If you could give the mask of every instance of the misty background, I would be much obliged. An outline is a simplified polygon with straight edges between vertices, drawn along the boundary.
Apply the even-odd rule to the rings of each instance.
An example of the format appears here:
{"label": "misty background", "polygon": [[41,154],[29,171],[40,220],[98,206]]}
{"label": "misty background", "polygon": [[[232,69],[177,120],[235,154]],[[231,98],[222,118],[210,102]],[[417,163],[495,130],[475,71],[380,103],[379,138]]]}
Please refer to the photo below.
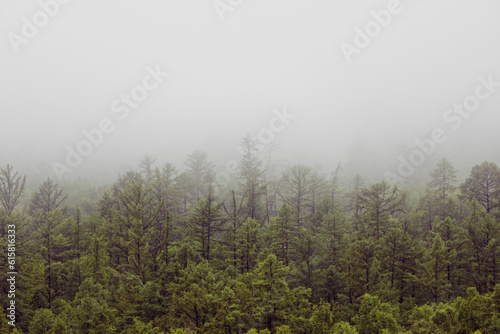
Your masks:
{"label": "misty background", "polygon": [[[425,175],[443,155],[456,166],[460,179],[469,173],[472,166],[485,161],[500,163],[500,89],[454,131],[443,120],[444,111],[475,92],[479,77],[491,75],[500,82],[500,2],[493,0],[401,1],[402,13],[392,17],[392,22],[348,64],[339,46],[344,41],[352,44],[356,29],[373,20],[370,12],[387,8],[388,1],[274,0],[245,0],[220,18],[211,0],[175,1],[74,0],[63,6],[44,28],[16,53],[7,37],[9,33],[20,34],[24,17],[31,18],[40,8],[39,1],[0,0],[0,28],[3,35],[0,50],[0,165],[10,164],[30,176],[54,178],[53,161],[64,163],[67,145],[74,148],[84,137],[81,130],[96,128],[103,118],[111,118],[117,126],[74,171],[64,175],[68,179],[82,177],[101,182],[112,181],[119,172],[136,167],[145,154],[155,157],[159,163],[170,162],[182,170],[185,157],[197,148],[206,151],[219,170],[224,170],[229,161],[241,159],[237,146],[245,135],[256,136],[275,116],[272,110],[285,108],[296,117],[274,137],[273,159],[311,165],[325,172],[333,171],[340,160],[345,168],[357,171],[374,180],[383,178],[385,171],[397,171],[399,154],[405,157],[415,148],[414,139],[427,137],[434,128],[441,127],[449,136],[414,174]],[[147,67],[157,66],[171,74],[122,122],[111,109],[112,102],[142,82]]]}

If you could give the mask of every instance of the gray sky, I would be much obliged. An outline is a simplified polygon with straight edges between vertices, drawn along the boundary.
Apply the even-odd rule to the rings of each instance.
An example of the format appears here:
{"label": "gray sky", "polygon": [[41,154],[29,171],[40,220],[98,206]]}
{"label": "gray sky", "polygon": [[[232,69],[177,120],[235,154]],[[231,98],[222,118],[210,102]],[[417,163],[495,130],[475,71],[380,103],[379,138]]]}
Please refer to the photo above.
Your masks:
{"label": "gray sky", "polygon": [[[391,22],[348,62],[340,48],[342,41],[353,45],[357,27],[364,29],[366,24],[375,20],[370,11],[387,10],[390,1],[330,0],[245,0],[219,16],[212,0],[181,1],[75,0],[59,5],[59,11],[26,43],[19,44],[17,54],[9,38],[9,32],[22,36],[23,16],[33,23],[33,16],[42,10],[38,1],[0,0],[0,29],[4,37],[0,49],[1,126],[0,137],[0,163],[31,163],[45,169],[55,161],[64,163],[67,146],[75,147],[84,137],[81,130],[96,128],[102,119],[111,118],[115,128],[72,173],[135,163],[143,154],[152,154],[162,161],[171,161],[180,167],[186,155],[197,148],[206,150],[220,166],[232,159],[238,160],[237,144],[245,134],[257,135],[274,117],[273,109],[285,107],[296,116],[276,137],[283,157],[294,162],[326,165],[331,170],[338,160],[353,159],[353,140],[362,140],[388,168],[396,169],[400,152],[412,149],[415,138],[428,135],[435,127],[443,127],[450,139],[438,146],[430,161],[444,155],[456,157],[458,163],[471,165],[485,160],[500,162],[498,128],[500,117],[500,88],[454,131],[443,120],[444,111],[474,93],[480,76],[500,79],[500,2],[493,0],[399,1],[399,14],[391,14]],[[171,74],[123,121],[111,109],[113,101],[142,83],[147,67],[157,67]],[[221,0],[227,7],[230,0]]]}

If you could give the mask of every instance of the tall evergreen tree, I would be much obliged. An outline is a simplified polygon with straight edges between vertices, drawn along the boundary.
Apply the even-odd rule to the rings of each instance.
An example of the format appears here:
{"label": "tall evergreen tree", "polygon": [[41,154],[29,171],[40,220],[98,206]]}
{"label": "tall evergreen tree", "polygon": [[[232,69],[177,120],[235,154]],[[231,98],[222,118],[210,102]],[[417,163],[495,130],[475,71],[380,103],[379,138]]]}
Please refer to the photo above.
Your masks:
{"label": "tall evergreen tree", "polygon": [[203,151],[196,150],[189,155],[184,163],[188,168],[188,172],[192,177],[194,181],[194,189],[193,189],[196,202],[200,201],[203,198],[208,195],[209,191],[209,185],[207,182],[207,176],[213,169],[213,163],[209,161],[207,153]]}
{"label": "tall evergreen tree", "polygon": [[297,224],[293,217],[293,211],[285,202],[281,208],[277,217],[273,218],[271,221],[271,231],[272,241],[271,246],[274,253],[287,267],[295,255],[295,249],[297,234]]}
{"label": "tall evergreen tree", "polygon": [[237,246],[237,254],[240,260],[240,264],[239,265],[241,273],[243,274],[250,271],[255,266],[257,262],[257,258],[260,246],[260,227],[256,220],[249,218],[248,217],[237,232],[236,236]]}
{"label": "tall evergreen tree", "polygon": [[417,285],[416,264],[417,252],[413,241],[410,235],[399,228],[391,228],[388,232],[382,239],[380,245],[379,258],[380,258],[384,279],[387,285],[383,292],[394,302],[403,303],[403,298],[412,296],[412,289]]}
{"label": "tall evergreen tree", "polygon": [[26,176],[22,176],[17,173],[19,172],[14,172],[12,165],[8,165],[4,168],[0,168],[0,203],[7,216],[11,216],[13,212],[25,190]]}
{"label": "tall evergreen tree", "polygon": [[222,203],[217,203],[213,195],[208,195],[205,200],[201,200],[195,208],[188,221],[188,232],[196,248],[199,252],[202,258],[210,262],[212,247],[214,243],[214,236],[223,231],[225,221],[221,213]]}
{"label": "tall evergreen tree", "polygon": [[374,184],[369,188],[364,188],[358,197],[362,216],[365,224],[366,232],[370,235],[375,236],[377,240],[383,235],[385,231],[389,228],[391,215],[402,211],[406,200],[406,193],[401,194],[396,185],[391,188],[389,184],[384,181],[380,183]]}
{"label": "tall evergreen tree", "polygon": [[474,198],[484,207],[487,213],[497,208],[500,204],[500,170],[496,164],[489,162],[484,162],[480,165],[477,165],[472,168],[470,175],[460,186],[460,190],[465,197],[470,200]]}
{"label": "tall evergreen tree", "polygon": [[58,184],[54,183],[49,177],[47,180],[42,183],[36,192],[32,196],[28,212],[36,219],[36,223],[39,224],[47,219],[48,213],[57,208],[64,202],[68,195],[64,195]]}
{"label": "tall evergreen tree", "polygon": [[354,227],[355,231],[359,231],[359,226],[363,221],[361,216],[362,212],[361,194],[364,188],[364,180],[358,172],[354,177],[352,183],[352,187],[348,195],[349,201],[349,209],[352,213],[354,222]]}
{"label": "tall evergreen tree", "polygon": [[245,202],[245,210],[250,218],[262,221],[263,217],[263,213],[261,199],[265,192],[264,181],[264,171],[262,167],[262,161],[257,156],[257,141],[247,136],[242,141],[243,156],[240,162],[239,171],[240,185]]}
{"label": "tall evergreen tree", "polygon": [[447,269],[451,264],[451,262],[455,254],[446,245],[440,235],[435,235],[431,246],[425,254],[421,269],[423,273],[421,280],[426,291],[430,294],[430,298],[435,302],[446,300],[451,292],[451,284],[448,278]]}
{"label": "tall evergreen tree", "polygon": [[430,172],[431,180],[428,185],[434,195],[434,199],[438,207],[438,211],[436,213],[442,219],[449,215],[453,212],[454,204],[451,195],[456,189],[454,185],[456,181],[456,176],[457,172],[451,162],[448,159],[444,158],[439,161],[434,170]]}
{"label": "tall evergreen tree", "polygon": [[311,214],[310,207],[312,191],[311,187],[312,183],[311,175],[312,171],[309,167],[302,165],[293,165],[288,171],[283,174],[284,188],[282,195],[287,204],[295,210],[295,220],[298,227],[301,227],[304,222],[309,218]]}

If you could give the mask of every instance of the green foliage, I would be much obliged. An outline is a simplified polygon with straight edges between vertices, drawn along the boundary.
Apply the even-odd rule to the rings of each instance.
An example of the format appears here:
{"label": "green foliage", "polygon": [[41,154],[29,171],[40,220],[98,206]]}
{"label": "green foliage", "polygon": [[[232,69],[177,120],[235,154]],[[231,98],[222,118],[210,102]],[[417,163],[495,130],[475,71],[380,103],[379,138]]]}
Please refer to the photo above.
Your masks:
{"label": "green foliage", "polygon": [[292,332],[289,326],[285,325],[279,326],[281,327],[276,328],[276,334],[292,334]]}
{"label": "green foliage", "polygon": [[[456,174],[450,162],[443,159],[431,174],[429,183],[398,188],[383,182],[365,186],[360,175],[342,181],[339,166],[330,179],[304,165],[293,166],[280,177],[273,176],[264,168],[253,142],[248,139],[238,175],[240,183],[216,188],[212,164],[205,153],[196,150],[186,161],[187,170],[179,174],[171,163],[155,168],[155,160],[147,156],[141,163],[140,172],[126,172],[106,189],[90,191],[86,182],[66,183],[70,190],[67,201],[63,189],[50,179],[32,190],[22,209],[25,179],[13,172],[10,166],[0,169],[0,232],[3,236],[0,264],[7,268],[7,238],[9,225],[16,226],[16,327],[14,332],[3,315],[0,332],[53,333],[198,333],[299,333],[422,333],[473,333],[500,334],[500,231],[497,168],[491,163],[476,166],[457,192]],[[9,288],[3,271],[0,299],[7,306]]]}
{"label": "green foliage", "polygon": [[470,175],[460,186],[460,189],[465,198],[469,200],[475,199],[477,201],[483,206],[487,213],[489,213],[497,208],[500,203],[500,171],[496,164],[489,162],[484,162],[480,165],[477,165],[472,168]]}
{"label": "green foliage", "polygon": [[387,303],[382,303],[378,297],[366,294],[361,297],[361,304],[358,313],[353,319],[360,334],[381,333],[386,330],[390,333],[397,333],[400,327],[397,320],[398,318],[398,312],[397,308]]}
{"label": "green foliage", "polygon": [[55,318],[51,310],[47,309],[39,309],[35,311],[34,316],[32,320],[29,325],[29,333],[38,334],[42,334],[47,333],[48,329],[52,328],[53,323]]}
{"label": "green foliage", "polygon": [[312,315],[310,319],[311,329],[311,334],[318,334],[327,333],[329,329],[333,326],[334,322],[334,314],[332,310],[332,306],[328,303],[322,302],[318,305],[313,305],[313,311]]}
{"label": "green foliage", "polygon": [[386,182],[384,181],[380,183],[374,184],[369,188],[363,188],[358,196],[358,201],[363,222],[364,233],[374,237],[378,240],[391,226],[390,220],[390,216],[402,210],[406,200],[406,194],[400,192],[397,186],[392,187]]}
{"label": "green foliage", "polygon": [[333,334],[357,334],[359,333],[356,328],[351,326],[348,322],[342,322],[344,321],[336,323],[335,323],[330,332],[328,333]]}
{"label": "green foliage", "polygon": [[138,319],[136,318],[135,317],[133,325],[128,328],[124,333],[129,334],[160,334],[162,333],[159,328],[154,327],[152,322],[150,322],[146,324]]}
{"label": "green foliage", "polygon": [[203,259],[210,261],[211,257],[210,257],[215,235],[223,230],[224,220],[221,214],[222,203],[215,203],[215,198],[210,194],[205,200],[201,200],[195,208],[193,213],[188,220],[188,232],[190,237],[193,242],[194,246],[199,252]]}

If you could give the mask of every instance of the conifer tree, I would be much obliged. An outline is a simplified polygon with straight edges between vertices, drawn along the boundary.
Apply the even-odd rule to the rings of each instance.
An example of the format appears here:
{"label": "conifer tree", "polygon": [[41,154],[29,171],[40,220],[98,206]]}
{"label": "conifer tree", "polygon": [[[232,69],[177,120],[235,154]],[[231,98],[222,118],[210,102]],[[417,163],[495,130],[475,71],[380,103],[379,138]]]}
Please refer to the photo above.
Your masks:
{"label": "conifer tree", "polygon": [[260,227],[256,220],[249,218],[247,218],[238,231],[236,236],[237,246],[237,254],[240,260],[239,267],[242,274],[251,270],[256,265],[257,261],[257,256],[259,251],[260,237]]}
{"label": "conifer tree", "polygon": [[206,152],[198,150],[196,150],[188,155],[184,163],[188,168],[188,172],[192,177],[194,181],[194,187],[193,191],[196,202],[200,201],[203,198],[209,194],[209,185],[207,182],[207,175],[212,171],[213,167],[213,163],[208,160],[208,156]]}
{"label": "conifer tree", "polygon": [[358,196],[362,215],[365,224],[366,234],[373,236],[378,240],[390,226],[390,221],[391,215],[402,211],[406,200],[406,193],[401,194],[396,185],[391,188],[389,184],[384,181],[380,183],[374,184],[369,188],[364,188]]}
{"label": "conifer tree", "polygon": [[379,256],[381,261],[381,267],[383,272],[384,280],[387,284],[385,294],[394,302],[402,303],[404,297],[411,296],[412,287],[416,285],[417,281],[416,272],[416,264],[415,260],[418,252],[415,249],[415,245],[410,235],[399,228],[391,228],[381,240]]}
{"label": "conifer tree", "polygon": [[433,193],[438,209],[436,213],[442,219],[451,214],[455,205],[451,196],[456,188],[454,185],[456,181],[456,175],[457,173],[451,162],[448,159],[444,158],[439,161],[434,170],[430,172],[431,180],[428,185]]}
{"label": "conifer tree", "polygon": [[214,242],[214,236],[223,231],[225,221],[221,214],[222,203],[217,203],[213,195],[209,194],[205,200],[201,200],[195,208],[188,221],[188,232],[196,248],[199,252],[202,258],[210,262],[211,256],[212,246]]}
{"label": "conifer tree", "polygon": [[283,199],[290,207],[294,209],[296,223],[297,227],[301,227],[307,219],[309,219],[311,214],[310,207],[312,191],[311,187],[312,183],[311,175],[312,171],[309,167],[302,165],[293,165],[287,172],[283,174],[283,184],[284,188],[282,194]]}
{"label": "conifer tree", "polygon": [[285,202],[280,209],[278,217],[271,219],[271,229],[272,241],[271,246],[273,251],[279,259],[283,262],[287,267],[295,255],[295,248],[294,250],[297,234],[297,225],[293,217],[292,209]]}
{"label": "conifer tree", "polygon": [[425,254],[424,261],[422,264],[423,275],[422,280],[423,285],[430,294],[430,296],[434,302],[446,300],[450,294],[451,290],[451,284],[448,278],[447,269],[451,263],[451,259],[454,255],[445,244],[440,235],[435,235],[433,239],[432,244]]}
{"label": "conifer tree", "polygon": [[500,171],[496,164],[489,162],[484,162],[480,165],[477,165],[472,168],[470,175],[460,186],[461,193],[470,201],[474,198],[484,207],[487,213],[497,208],[500,204]]}
{"label": "conifer tree", "polygon": [[242,141],[243,156],[240,162],[239,169],[240,186],[242,195],[245,199],[244,204],[244,208],[245,214],[252,219],[255,219],[260,222],[262,221],[264,217],[262,208],[261,197],[265,194],[264,177],[263,163],[257,156],[257,141],[247,136]]}

